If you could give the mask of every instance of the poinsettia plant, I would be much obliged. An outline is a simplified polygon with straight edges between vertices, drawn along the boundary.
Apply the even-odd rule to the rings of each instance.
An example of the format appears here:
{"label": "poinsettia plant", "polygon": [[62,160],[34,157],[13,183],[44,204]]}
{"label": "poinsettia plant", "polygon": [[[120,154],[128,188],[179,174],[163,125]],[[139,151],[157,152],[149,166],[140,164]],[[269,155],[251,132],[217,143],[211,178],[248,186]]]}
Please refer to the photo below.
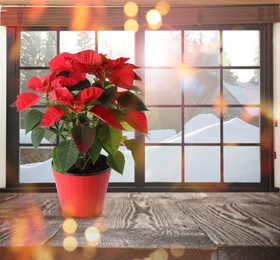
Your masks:
{"label": "poinsettia plant", "polygon": [[[54,138],[58,136],[60,141],[52,153],[53,166],[55,170],[64,173],[76,169],[85,172],[89,164],[94,164],[103,150],[107,151],[107,162],[112,169],[122,174],[125,163],[125,157],[119,149],[122,144],[130,150],[137,165],[141,165],[141,156],[139,156],[139,143],[134,139],[128,140],[123,133],[134,129],[148,135],[147,119],[144,112],[147,108],[138,95],[140,89],[134,85],[135,80],[142,80],[134,71],[137,67],[127,62],[128,58],[108,59],[106,55],[100,54],[93,50],[86,50],[73,54],[65,52],[54,57],[49,63],[50,73],[40,78],[35,76],[29,79],[27,87],[28,91],[18,95],[16,100],[11,106],[16,107],[18,112],[28,109],[25,119],[25,127],[26,133],[31,132],[32,145],[37,149],[47,131],[51,132]],[[48,108],[43,112],[36,108],[32,108],[35,104],[44,105]]]}

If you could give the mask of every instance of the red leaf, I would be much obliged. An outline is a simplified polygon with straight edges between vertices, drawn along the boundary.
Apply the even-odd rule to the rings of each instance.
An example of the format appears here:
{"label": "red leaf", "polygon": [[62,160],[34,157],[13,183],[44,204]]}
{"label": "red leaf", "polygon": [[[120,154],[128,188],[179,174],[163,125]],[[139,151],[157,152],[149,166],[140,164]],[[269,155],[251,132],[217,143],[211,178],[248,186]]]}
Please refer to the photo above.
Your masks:
{"label": "red leaf", "polygon": [[145,134],[148,134],[148,129],[146,116],[143,112],[139,111],[132,111],[128,112],[124,115],[124,119],[130,126],[139,131]]}
{"label": "red leaf", "polygon": [[95,133],[94,129],[88,126],[74,125],[71,132],[73,139],[78,149],[81,154],[85,154],[91,147],[94,141],[95,137]]}
{"label": "red leaf", "polygon": [[130,59],[131,58],[118,57],[120,58],[114,59],[107,59],[106,57],[106,64],[110,67],[114,67],[119,65],[123,65],[124,63]]}
{"label": "red leaf", "polygon": [[90,87],[85,89],[80,92],[77,98],[77,103],[81,104],[86,103],[91,103],[99,98],[104,91],[103,89],[96,87]]}
{"label": "red leaf", "polygon": [[120,130],[124,130],[124,128],[123,128],[115,114],[113,113],[111,109],[108,108],[108,109],[101,105],[97,105],[90,109],[90,112],[94,114],[94,115],[102,120],[111,126],[115,128]]}
{"label": "red leaf", "polygon": [[43,116],[41,124],[41,126],[46,126],[44,127],[50,126],[55,122],[59,120],[66,112],[61,108],[57,106],[50,106],[47,110]]}
{"label": "red leaf", "polygon": [[86,50],[75,54],[76,60],[73,64],[71,70],[76,73],[85,72],[91,74],[98,74],[100,70],[100,69],[97,67],[103,63],[104,55],[100,54],[93,50]]}
{"label": "red leaf", "polygon": [[27,92],[25,92],[18,95],[17,94],[17,99],[11,106],[11,107],[15,107],[16,105],[18,112],[26,109],[32,106],[37,103],[37,102],[40,98],[41,97],[33,93]]}
{"label": "red leaf", "polygon": [[134,73],[133,68],[134,70],[134,65],[130,64],[121,64],[123,65],[119,65],[110,70],[108,74],[107,73],[107,77],[110,81],[112,83],[116,86],[122,88],[131,89],[133,86],[134,77]]}
{"label": "red leaf", "polygon": [[58,79],[60,84],[62,84],[60,85],[64,87],[71,86],[72,86],[78,83],[79,82],[75,79],[67,77],[61,76],[59,76],[55,79]]}
{"label": "red leaf", "polygon": [[74,103],[74,98],[70,91],[66,88],[57,88],[51,93],[50,98],[50,100],[57,102],[66,106],[70,108],[72,108]]}
{"label": "red leaf", "polygon": [[65,52],[55,56],[49,63],[50,69],[51,71],[55,71],[58,73],[62,71],[68,71],[71,69],[73,61],[74,61],[75,57],[74,55],[70,53]]}
{"label": "red leaf", "polygon": [[69,77],[78,81],[84,81],[86,78],[86,73],[71,73],[70,72]]}
{"label": "red leaf", "polygon": [[48,93],[53,89],[55,85],[55,80],[54,82],[55,77],[55,73],[51,73],[53,74],[48,74],[40,78],[39,78],[36,76],[33,77],[28,80],[27,90],[28,89],[42,93]]}
{"label": "red leaf", "polygon": [[84,62],[93,65],[97,64],[101,64],[102,62],[102,55],[93,50],[85,50],[78,53],[74,55],[83,61]]}
{"label": "red leaf", "polygon": [[28,89],[39,92],[45,92],[45,88],[44,87],[41,79],[36,76],[31,77],[28,81],[27,89]]}

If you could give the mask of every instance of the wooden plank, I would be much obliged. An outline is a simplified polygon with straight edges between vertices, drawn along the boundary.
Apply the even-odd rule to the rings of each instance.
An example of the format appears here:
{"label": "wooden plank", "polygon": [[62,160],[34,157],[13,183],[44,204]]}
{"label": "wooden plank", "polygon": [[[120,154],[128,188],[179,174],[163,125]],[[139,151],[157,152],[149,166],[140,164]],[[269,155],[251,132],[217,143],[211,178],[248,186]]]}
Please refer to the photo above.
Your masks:
{"label": "wooden plank", "polygon": [[280,259],[280,247],[278,246],[226,246],[222,246],[218,251],[217,255],[217,259],[245,259],[264,260],[276,260]]}
{"label": "wooden plank", "polygon": [[[91,226],[97,226],[102,230],[100,243],[98,243],[95,253],[98,255],[97,259],[122,259],[145,258],[160,248],[171,257],[172,256],[170,248],[177,252],[183,250],[182,257],[190,257],[190,259],[210,259],[216,250],[216,246],[213,242],[209,240],[208,236],[199,229],[192,219],[186,217],[178,207],[174,201],[170,196],[162,194],[144,193],[116,193],[112,194],[108,194],[105,203],[105,207],[103,213],[92,221],[76,219],[79,231],[75,235],[80,249],[89,244],[84,235],[86,229]],[[55,247],[62,248],[65,237],[65,233],[61,230],[49,243],[50,250]],[[62,257],[68,258],[65,254],[65,250],[56,250],[57,258]]]}
{"label": "wooden plank", "polygon": [[[100,216],[87,219],[74,219],[77,225],[77,230],[72,234],[67,233],[62,227],[64,219],[61,214],[57,194],[53,193],[30,193],[18,194],[0,193],[0,259],[42,259],[90,259],[129,259],[143,259],[147,257],[156,258],[156,254],[162,255],[160,259],[280,259],[280,193],[107,193],[104,209]],[[86,233],[87,228],[96,228],[98,233],[97,240],[92,240],[92,235],[87,238]]]}
{"label": "wooden plank", "polygon": [[183,201],[178,202],[178,206],[182,209],[184,213],[194,220],[200,226],[202,230],[206,232],[211,239],[213,241],[218,245],[226,244],[227,245],[249,245],[253,246],[264,245],[280,245],[280,211],[279,192],[277,195],[267,194],[254,194],[253,198],[251,194],[227,194],[223,195],[217,194],[212,194],[204,198],[203,203],[189,202],[187,203]]}

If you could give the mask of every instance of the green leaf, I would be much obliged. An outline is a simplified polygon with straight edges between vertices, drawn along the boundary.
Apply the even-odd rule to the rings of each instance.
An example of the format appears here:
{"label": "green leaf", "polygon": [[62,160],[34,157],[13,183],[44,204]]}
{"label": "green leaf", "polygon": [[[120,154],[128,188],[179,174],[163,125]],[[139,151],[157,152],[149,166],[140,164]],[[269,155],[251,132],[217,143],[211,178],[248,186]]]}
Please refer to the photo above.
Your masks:
{"label": "green leaf", "polygon": [[142,92],[142,91],[138,86],[134,85],[133,84],[133,88],[130,90],[138,92]]}
{"label": "green leaf", "polygon": [[121,106],[129,110],[144,111],[148,111],[148,110],[142,101],[138,96],[133,93],[129,91],[126,92],[118,97],[117,100],[120,106]]}
{"label": "green leaf", "polygon": [[118,130],[108,125],[102,125],[101,129],[100,127],[99,137],[102,144],[102,145],[107,152],[114,155],[118,150],[122,140],[122,130]]}
{"label": "green leaf", "polygon": [[40,111],[36,109],[32,109],[28,111],[25,118],[25,129],[26,133],[30,132],[33,129],[40,124],[43,116],[43,113]]}
{"label": "green leaf", "polygon": [[51,128],[50,126],[49,131],[56,135],[59,135],[60,134],[60,130],[56,128],[52,127]]}
{"label": "green leaf", "polygon": [[37,127],[33,129],[31,135],[31,139],[33,146],[37,149],[43,138],[45,133],[45,129],[39,126],[37,126]]}
{"label": "green leaf", "polygon": [[117,91],[117,87],[112,87],[105,89],[105,90],[98,99],[98,100],[101,104],[107,108],[109,107],[109,106],[115,98],[116,96]]}
{"label": "green leaf", "polygon": [[53,150],[52,156],[53,158],[53,165],[55,169],[56,170],[62,173],[66,173],[67,171],[77,160],[79,152],[73,140],[64,140],[66,141],[61,141],[58,146],[56,146]]}
{"label": "green leaf", "polygon": [[125,145],[127,149],[131,151],[133,158],[135,162],[136,167],[140,168],[138,169],[143,169],[144,167],[144,152],[143,148],[139,142],[135,139],[129,139],[131,140],[126,140],[124,141],[124,145]]}
{"label": "green leaf", "polygon": [[81,154],[85,154],[92,145],[94,141],[95,137],[95,130],[88,125],[83,126],[79,125],[74,125],[72,129],[71,134],[76,145],[78,149]]}
{"label": "green leaf", "polygon": [[71,92],[79,90],[82,90],[90,87],[91,85],[90,81],[87,79],[83,80],[85,81],[81,81],[72,86],[68,87],[68,88]]}
{"label": "green leaf", "polygon": [[127,122],[123,121],[122,123],[121,121],[121,124],[126,131],[129,132],[130,132],[134,131],[134,128],[130,126]]}
{"label": "green leaf", "polygon": [[108,154],[107,161],[111,168],[118,172],[122,174],[124,169],[125,162],[125,158],[122,152],[118,151],[117,150],[116,154],[112,155],[113,154]]}
{"label": "green leaf", "polygon": [[95,163],[99,156],[101,152],[102,148],[101,144],[100,143],[96,138],[93,144],[90,148],[87,153],[90,157],[93,164]]}

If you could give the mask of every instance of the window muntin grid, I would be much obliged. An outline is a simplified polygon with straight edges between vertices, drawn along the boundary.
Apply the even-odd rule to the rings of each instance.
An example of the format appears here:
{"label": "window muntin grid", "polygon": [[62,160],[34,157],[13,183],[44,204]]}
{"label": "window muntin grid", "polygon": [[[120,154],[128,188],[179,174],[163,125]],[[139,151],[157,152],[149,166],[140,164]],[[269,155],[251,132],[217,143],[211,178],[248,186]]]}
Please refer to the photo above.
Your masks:
{"label": "window muntin grid", "polygon": [[[163,148],[171,148],[166,153],[172,153],[172,148],[176,147],[176,152],[180,157],[180,174],[176,172],[176,176],[182,176],[178,179],[167,179],[166,184],[174,182],[178,187],[188,187],[188,183],[200,183],[202,188],[213,181],[224,184],[226,175],[223,171],[227,169],[228,161],[221,156],[216,161],[220,166],[220,178],[214,177],[215,180],[204,178],[206,179],[192,179],[189,174],[189,166],[185,164],[190,160],[186,158],[188,149],[192,147],[199,148],[199,147],[219,150],[221,155],[225,154],[226,147],[234,145],[240,148],[252,145],[254,152],[258,151],[259,155],[257,160],[261,161],[262,146],[261,148],[260,134],[257,142],[251,141],[248,143],[236,143],[233,141],[225,139],[226,133],[224,126],[234,115],[239,114],[239,119],[242,110],[250,111],[254,111],[253,115],[246,116],[246,122],[252,121],[255,126],[259,127],[259,134],[261,131],[261,126],[263,122],[260,92],[263,91],[260,79],[264,72],[261,70],[260,57],[258,62],[247,65],[223,64],[227,57],[223,52],[223,44],[218,45],[218,41],[216,41],[216,47],[212,49],[211,59],[207,62],[202,59],[192,67],[200,76],[202,83],[214,82],[217,86],[215,99],[208,99],[206,103],[201,103],[198,98],[191,99],[188,91],[181,91],[186,90],[185,83],[189,81],[188,76],[190,72],[190,65],[186,62],[187,56],[185,50],[185,39],[188,31],[194,34],[202,34],[204,39],[210,39],[209,35],[219,35],[219,43],[221,43],[225,33],[231,30],[205,30],[207,33],[201,30],[178,30],[172,33],[172,38],[180,39],[180,43],[176,44],[181,50],[174,51],[161,58],[160,64],[156,62],[150,61],[150,64],[144,64],[144,84],[146,88],[145,93],[151,111],[160,110],[170,111],[175,110],[180,112],[169,114],[169,119],[173,120],[172,130],[169,128],[170,122],[167,128],[162,129],[162,136],[156,139],[145,139],[145,150],[156,147]],[[253,71],[255,82],[258,86],[253,101],[248,99],[252,94],[246,94],[243,103],[236,103],[232,99],[228,99],[226,87],[220,82],[230,83],[232,74],[245,74],[249,70]],[[202,142],[200,138],[198,142],[191,141],[194,139],[186,138],[186,134],[190,134],[191,127],[186,128],[185,124],[195,118],[187,115],[194,113],[192,110],[196,110],[196,116],[205,115],[209,115],[209,118],[218,115],[218,134],[213,140]],[[154,80],[168,81],[168,73],[170,82],[179,82],[173,84],[174,90],[174,99],[172,94],[168,100],[168,91],[161,98],[151,89],[156,87],[159,83],[153,82],[154,70],[157,74]],[[145,176],[142,172],[142,178],[136,170],[136,174],[127,182],[137,186],[140,178],[140,187],[166,183],[162,178],[150,179],[145,180]],[[44,62],[37,67],[22,66],[20,72],[26,71],[31,72],[48,70]],[[259,183],[263,180],[262,176],[258,181],[249,178],[243,183]],[[209,123],[204,117],[204,127],[208,128],[213,125],[211,119]],[[116,187],[120,183],[124,183],[124,181],[116,178],[112,187]],[[168,56],[173,60],[166,65],[161,61],[166,61]],[[176,134],[176,140],[174,143],[169,139]],[[98,49],[99,42],[95,38],[95,46]],[[165,47],[168,51],[168,40],[165,40]],[[203,48],[199,51],[205,54],[207,48]],[[164,120],[159,118],[157,124],[162,124]],[[212,76],[212,79],[205,76],[205,72]],[[250,31],[257,31],[260,39],[260,29]],[[212,57],[218,57],[218,64]],[[147,38],[145,33],[142,32],[142,37]],[[161,56],[160,50],[157,50],[157,55]],[[259,162],[258,172],[260,173],[261,167]],[[202,89],[201,84],[195,91]],[[157,131],[157,129],[151,129],[151,132]],[[29,145],[20,148],[30,148]],[[161,35],[166,33],[157,31]],[[138,136],[139,141],[144,139]],[[58,52],[60,48],[56,45]],[[234,182],[235,184],[237,180],[233,178]],[[159,79],[162,74],[163,79]],[[159,135],[154,133],[157,138]],[[192,126],[193,129],[198,126]],[[137,64],[137,57],[135,57],[136,62]],[[183,79],[182,75],[185,75]]]}

